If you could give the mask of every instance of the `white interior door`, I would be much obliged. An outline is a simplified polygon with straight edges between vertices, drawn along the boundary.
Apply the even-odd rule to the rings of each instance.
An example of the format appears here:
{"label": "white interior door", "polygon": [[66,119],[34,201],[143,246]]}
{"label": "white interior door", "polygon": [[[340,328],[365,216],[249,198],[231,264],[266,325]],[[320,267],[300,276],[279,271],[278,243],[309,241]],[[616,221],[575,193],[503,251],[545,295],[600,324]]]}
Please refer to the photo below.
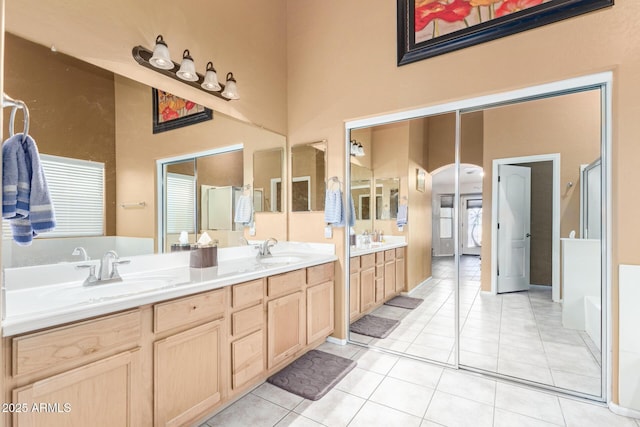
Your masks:
{"label": "white interior door", "polygon": [[480,255],[482,243],[482,194],[478,195],[461,195],[460,200],[460,237],[461,253],[464,255]]}
{"label": "white interior door", "polygon": [[530,285],[530,213],[531,173],[530,168],[526,167],[509,165],[499,165],[498,200],[498,234],[497,292],[501,293],[528,290]]}

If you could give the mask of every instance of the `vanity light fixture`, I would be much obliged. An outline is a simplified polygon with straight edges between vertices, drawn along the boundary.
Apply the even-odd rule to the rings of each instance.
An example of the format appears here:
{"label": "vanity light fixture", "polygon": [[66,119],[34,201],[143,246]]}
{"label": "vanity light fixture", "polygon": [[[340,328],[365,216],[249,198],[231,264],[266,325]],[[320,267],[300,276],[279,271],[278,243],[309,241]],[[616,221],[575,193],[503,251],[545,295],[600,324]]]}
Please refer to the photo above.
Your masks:
{"label": "vanity light fixture", "polygon": [[231,72],[228,72],[226,78],[226,87],[222,94],[224,96],[229,99],[239,99],[239,94],[238,94],[236,81]]}
{"label": "vanity light fixture", "polygon": [[221,87],[218,81],[217,74],[212,62],[208,62],[207,65],[203,83],[202,82],[201,87],[208,91],[220,91]]}
{"label": "vanity light fixture", "polygon": [[153,56],[149,60],[149,62],[153,67],[166,70],[174,69],[174,64],[170,57],[170,56],[167,44],[164,41],[162,35],[158,35],[156,39],[156,43],[153,52]]}
{"label": "vanity light fixture", "polygon": [[142,46],[137,46],[132,49],[132,55],[139,64],[147,68],[206,92],[226,101],[239,98],[237,83],[231,72],[227,73],[226,85],[220,84],[217,77],[217,74],[212,62],[208,62],[206,68],[204,76],[198,73],[193,60],[188,49],[183,50],[183,55],[182,62],[178,64],[171,60],[167,44],[163,39],[162,35],[158,35],[153,52]]}
{"label": "vanity light fixture", "polygon": [[177,76],[183,80],[190,81],[198,81],[198,76],[195,70],[195,65],[193,60],[188,49],[185,49],[183,53],[183,58],[181,63],[180,68],[176,73]]}
{"label": "vanity light fixture", "polygon": [[351,140],[350,155],[356,157],[361,157],[365,156],[364,148],[363,148],[362,144],[354,140]]}

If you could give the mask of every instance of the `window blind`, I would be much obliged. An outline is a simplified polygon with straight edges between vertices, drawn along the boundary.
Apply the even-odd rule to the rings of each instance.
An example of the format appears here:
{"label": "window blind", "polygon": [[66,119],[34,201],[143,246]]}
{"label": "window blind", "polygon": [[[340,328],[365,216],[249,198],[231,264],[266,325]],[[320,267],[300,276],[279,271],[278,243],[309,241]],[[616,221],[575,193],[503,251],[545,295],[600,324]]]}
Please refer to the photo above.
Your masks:
{"label": "window blind", "polygon": [[195,233],[195,176],[171,173],[167,173],[166,186],[166,197],[167,203],[166,210],[167,232],[169,234],[179,233],[184,230],[190,233]]}

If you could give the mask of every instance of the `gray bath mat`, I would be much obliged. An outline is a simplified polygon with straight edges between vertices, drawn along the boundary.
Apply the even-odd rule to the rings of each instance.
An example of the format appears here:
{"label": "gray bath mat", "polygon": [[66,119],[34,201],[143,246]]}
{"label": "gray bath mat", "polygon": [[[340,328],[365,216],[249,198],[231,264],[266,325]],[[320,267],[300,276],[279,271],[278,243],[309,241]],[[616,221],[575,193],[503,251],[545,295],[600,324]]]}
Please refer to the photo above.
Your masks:
{"label": "gray bath mat", "polygon": [[349,372],[358,364],[354,360],[348,359],[318,350],[311,350],[301,357],[280,371],[267,379],[268,382],[280,388],[310,400],[318,400],[329,391]]}
{"label": "gray bath mat", "polygon": [[350,331],[356,333],[377,338],[385,338],[401,323],[397,320],[390,319],[371,315],[366,315],[350,325]]}
{"label": "gray bath mat", "polygon": [[424,301],[423,299],[403,296],[398,296],[386,302],[385,301],[385,305],[393,306],[408,309],[414,309],[420,305]]}

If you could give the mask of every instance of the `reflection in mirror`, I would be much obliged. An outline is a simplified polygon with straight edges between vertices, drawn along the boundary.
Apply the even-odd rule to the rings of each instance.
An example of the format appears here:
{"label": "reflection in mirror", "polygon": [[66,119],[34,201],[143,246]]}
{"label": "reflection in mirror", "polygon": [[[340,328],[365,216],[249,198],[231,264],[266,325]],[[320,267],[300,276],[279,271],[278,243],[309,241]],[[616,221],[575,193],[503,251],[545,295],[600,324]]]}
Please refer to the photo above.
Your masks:
{"label": "reflection in mirror", "polygon": [[[460,290],[461,308],[460,363],[469,366],[560,388],[597,396],[601,395],[601,245],[598,232],[601,228],[599,215],[594,215],[591,226],[585,227],[590,212],[601,212],[602,176],[598,161],[601,151],[601,95],[599,89],[510,104],[462,115],[461,154],[473,152],[482,153],[481,165],[484,171],[482,199],[482,258],[462,252],[460,258]],[[460,220],[464,223],[470,211],[461,190]],[[594,229],[594,234],[585,234],[586,227]],[[461,241],[465,241],[465,231],[460,229]],[[461,165],[460,177],[466,176]],[[492,203],[498,210],[492,213]]]}
{"label": "reflection in mirror", "polygon": [[165,220],[164,229],[166,246],[165,251],[169,251],[171,245],[177,243],[181,232],[186,232],[188,236],[188,241],[179,243],[193,243],[196,239],[196,166],[195,159],[188,160],[164,165],[164,202]]}
{"label": "reflection in mirror", "polygon": [[291,206],[293,212],[308,211],[323,211],[325,200],[326,156],[326,141],[320,141],[311,143],[296,145],[291,148],[292,163]]}
{"label": "reflection in mirror", "polygon": [[253,157],[253,180],[254,202],[254,208],[256,212],[281,212],[283,204],[282,196],[283,190],[282,184],[283,170],[283,163],[284,149],[274,149],[255,151]]}
{"label": "reflection in mirror", "polygon": [[399,199],[399,178],[391,178],[387,179],[375,179],[375,216],[376,220],[389,220],[397,218]]}
{"label": "reflection in mirror", "polygon": [[[202,186],[241,187],[244,181],[249,182],[253,174],[251,157],[256,147],[284,147],[286,142],[284,137],[216,112],[213,120],[152,135],[151,87],[147,86],[10,34],[5,32],[4,61],[4,91],[14,98],[25,100],[30,110],[30,133],[36,141],[41,155],[52,155],[59,165],[76,172],[64,181],[62,197],[87,193],[76,189],[78,165],[91,166],[101,171],[100,193],[90,193],[101,199],[96,203],[84,203],[86,198],[74,203],[74,209],[62,210],[63,200],[52,194],[58,223],[67,227],[58,226],[55,233],[46,233],[36,238],[31,246],[19,246],[12,242],[8,226],[2,227],[5,233],[2,250],[3,268],[64,262],[80,262],[83,258],[82,251],[73,251],[77,247],[83,247],[91,259],[99,259],[106,251],[115,249],[122,258],[165,250],[163,213],[164,181],[162,171],[157,174],[156,161],[160,158],[170,158],[191,164],[191,173],[169,170],[196,180],[192,197],[196,203],[185,216],[195,218],[189,226],[191,242],[195,239],[195,234],[210,228],[208,206],[201,205],[203,197]],[[205,153],[218,145],[213,141],[224,141],[225,145],[244,146],[242,150],[219,162],[202,158],[193,166],[194,153]],[[277,238],[286,238],[286,217],[282,215],[268,224],[277,228]],[[239,245],[239,240],[217,236],[221,245]],[[79,207],[86,208],[91,222],[78,220]],[[225,171],[225,181],[212,181],[208,176],[217,172]],[[3,111],[6,124],[10,111]]]}
{"label": "reflection in mirror", "polygon": [[371,170],[365,167],[360,166],[351,162],[351,194],[354,202],[355,212],[355,221],[354,230],[356,234],[360,234],[365,231],[373,229],[373,206],[371,202],[372,174]]}

